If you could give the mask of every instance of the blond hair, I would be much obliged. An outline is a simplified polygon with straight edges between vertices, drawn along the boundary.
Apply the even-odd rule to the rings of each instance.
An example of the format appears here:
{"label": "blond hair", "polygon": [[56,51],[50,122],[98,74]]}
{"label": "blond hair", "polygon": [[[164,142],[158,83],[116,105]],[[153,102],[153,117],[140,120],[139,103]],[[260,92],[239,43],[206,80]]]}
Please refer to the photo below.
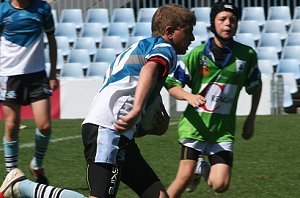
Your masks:
{"label": "blond hair", "polygon": [[151,27],[152,31],[152,36],[162,36],[164,33],[165,27],[170,26],[176,29],[183,28],[190,25],[190,26],[194,26],[196,23],[196,18],[193,12],[182,6],[177,4],[168,4],[158,8],[158,9],[155,13],[152,19],[152,23]]}

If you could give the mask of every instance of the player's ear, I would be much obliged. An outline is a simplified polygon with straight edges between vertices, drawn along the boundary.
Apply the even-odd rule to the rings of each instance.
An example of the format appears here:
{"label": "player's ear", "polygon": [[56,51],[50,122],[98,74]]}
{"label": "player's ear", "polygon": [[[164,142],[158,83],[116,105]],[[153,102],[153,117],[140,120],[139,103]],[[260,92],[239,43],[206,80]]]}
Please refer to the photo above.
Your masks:
{"label": "player's ear", "polygon": [[171,26],[167,26],[164,31],[164,35],[166,35],[169,40],[172,40],[173,35],[175,31],[175,29]]}

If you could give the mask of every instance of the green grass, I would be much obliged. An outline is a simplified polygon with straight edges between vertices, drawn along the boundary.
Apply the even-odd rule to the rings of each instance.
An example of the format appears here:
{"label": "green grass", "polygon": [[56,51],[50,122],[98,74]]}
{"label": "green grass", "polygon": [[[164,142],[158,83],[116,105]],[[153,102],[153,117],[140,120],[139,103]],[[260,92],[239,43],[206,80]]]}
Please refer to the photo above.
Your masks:
{"label": "green grass", "polygon": [[[196,191],[190,194],[184,194],[182,198],[193,198],[197,197],[214,198],[284,198],[300,198],[300,192],[299,184],[300,176],[300,159],[299,155],[300,147],[300,138],[299,115],[274,115],[270,116],[258,116],[256,123],[256,133],[252,140],[246,141],[240,137],[244,117],[238,117],[237,122],[237,129],[234,162],[231,185],[230,190],[223,194],[216,194],[202,181]],[[80,127],[82,120],[53,120],[53,133],[52,140],[56,140],[60,138],[75,136],[74,139],[54,142],[51,143],[45,161],[46,172],[52,185],[64,188],[75,190],[86,195],[88,194],[87,186],[85,182],[85,161],[84,161]],[[180,148],[177,142],[177,125],[170,125],[168,133],[160,137],[147,136],[137,140],[143,154],[161,179],[165,186],[169,185],[176,174],[180,152]],[[22,147],[20,150],[19,166],[31,180],[32,178],[28,169],[28,165],[33,153],[33,147]],[[20,136],[20,145],[33,143],[34,133],[34,123],[30,120],[25,120],[21,122],[29,127],[21,131]],[[125,185],[121,184],[118,197],[123,198],[136,198],[137,196]],[[5,175],[3,156],[0,161],[0,179]],[[3,135],[3,121],[0,122],[1,135]],[[176,123],[178,119],[172,118],[171,123]],[[0,149],[3,154],[3,148],[1,144]]]}

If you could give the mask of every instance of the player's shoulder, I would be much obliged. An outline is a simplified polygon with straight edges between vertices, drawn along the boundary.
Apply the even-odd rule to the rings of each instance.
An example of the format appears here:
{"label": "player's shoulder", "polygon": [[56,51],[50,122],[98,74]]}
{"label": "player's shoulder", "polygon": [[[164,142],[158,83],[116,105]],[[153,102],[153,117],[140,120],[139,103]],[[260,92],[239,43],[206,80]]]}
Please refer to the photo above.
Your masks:
{"label": "player's shoulder", "polygon": [[244,44],[236,41],[234,41],[234,47],[235,51],[239,52],[252,54],[256,54],[255,50],[250,46]]}

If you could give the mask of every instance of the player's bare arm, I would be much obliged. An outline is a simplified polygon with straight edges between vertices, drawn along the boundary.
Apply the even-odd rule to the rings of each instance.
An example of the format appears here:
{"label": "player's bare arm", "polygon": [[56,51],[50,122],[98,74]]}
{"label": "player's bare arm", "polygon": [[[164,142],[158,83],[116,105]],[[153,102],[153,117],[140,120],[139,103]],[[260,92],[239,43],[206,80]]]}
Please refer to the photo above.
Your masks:
{"label": "player's bare arm", "polygon": [[130,128],[131,128],[133,124],[135,124],[137,117],[141,114],[143,106],[149,95],[156,84],[158,80],[158,70],[159,66],[156,62],[152,62],[150,61],[145,64],[142,68],[139,77],[138,83],[135,94],[135,99],[134,103],[133,108],[126,116],[119,117],[117,121],[115,123],[115,129],[120,132],[124,132]]}
{"label": "player's bare arm", "polygon": [[193,94],[186,91],[180,86],[174,86],[168,90],[170,94],[174,97],[179,100],[186,100],[191,106],[195,107],[195,108],[205,104],[206,100],[204,97],[198,94]]}
{"label": "player's bare arm", "polygon": [[57,86],[58,85],[56,76],[57,74],[56,66],[57,60],[57,46],[55,38],[54,32],[50,32],[46,34],[47,36],[48,41],[49,45],[49,54],[51,67],[50,71],[49,82],[50,88],[53,90],[55,90]]}
{"label": "player's bare arm", "polygon": [[260,97],[261,95],[262,87],[261,86],[256,90],[257,91],[253,93],[252,97],[252,101],[251,108],[250,112],[245,121],[243,126],[243,130],[242,137],[246,140],[251,139],[254,133],[254,125],[256,114],[257,109],[259,104]]}

